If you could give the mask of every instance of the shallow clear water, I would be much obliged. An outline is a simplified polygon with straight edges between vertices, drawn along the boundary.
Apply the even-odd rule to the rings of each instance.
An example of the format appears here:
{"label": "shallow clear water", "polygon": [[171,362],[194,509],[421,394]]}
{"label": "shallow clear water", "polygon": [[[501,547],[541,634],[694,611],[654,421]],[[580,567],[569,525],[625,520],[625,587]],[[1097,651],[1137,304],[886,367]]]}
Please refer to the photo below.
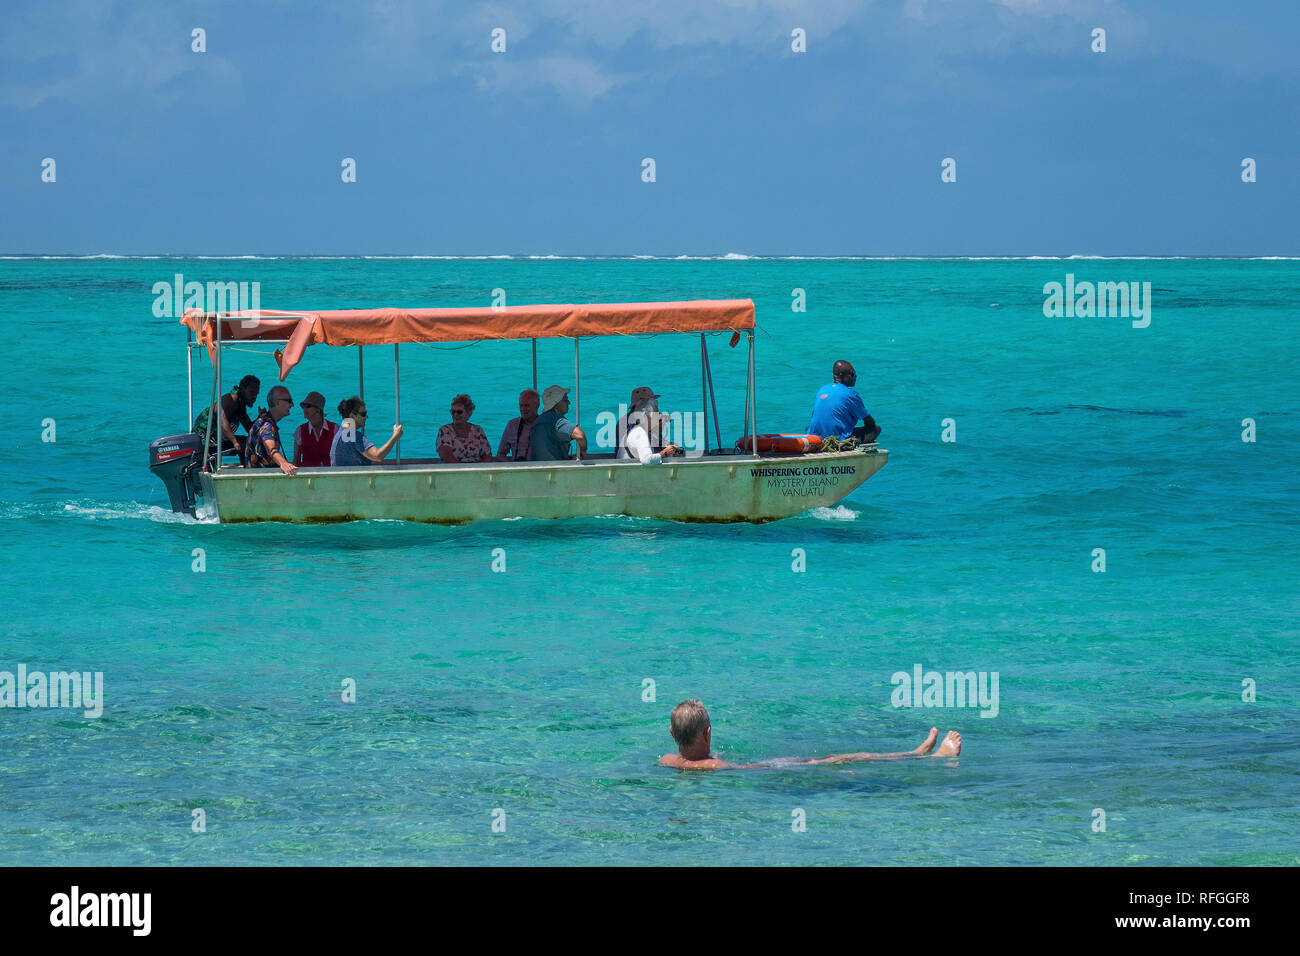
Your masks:
{"label": "shallow clear water", "polygon": [[[772,863],[1199,864],[1298,863],[1297,573],[1300,425],[1295,261],[103,260],[0,261],[9,384],[3,414],[0,669],[103,671],[107,704],[98,720],[70,710],[0,709],[0,863]],[[510,303],[752,297],[758,306],[759,429],[799,431],[834,358],[852,358],[891,462],[839,506],[764,526],[677,525],[629,518],[496,522],[455,529],[381,522],[322,527],[213,525],[172,515],[145,461],[148,441],[187,425],[182,333],[174,319],[152,317],[152,285],[179,272],[194,280],[260,280],[264,307],[488,304],[492,288],[506,288]],[[453,393],[469,392],[494,443],[531,375],[528,343],[402,349],[403,454],[429,454]],[[961,758],[695,775],[659,768],[671,706],[693,696],[710,706],[715,748],[730,760],[914,747],[931,725],[964,733]],[[582,424],[651,383],[667,408],[700,408],[699,341],[669,336],[583,343]],[[1151,281],[1155,311],[1146,330],[1120,318],[1044,319],[1042,285],[1070,273],[1094,281]],[[999,673],[998,716],[982,719],[979,708],[894,708],[892,674],[924,669]],[[355,352],[315,348],[288,379],[295,396],[318,388],[331,404],[356,390]],[[740,435],[745,356],[711,340],[724,440]],[[373,434],[394,420],[390,354],[376,347],[365,358]],[[540,346],[541,384],[573,382],[572,344]],[[225,387],[249,370],[271,383],[269,357],[236,352]],[[806,289],[808,313],[791,312],[791,289]],[[207,395],[211,375],[196,363],[195,395]],[[493,548],[506,549],[507,573],[491,572]],[[941,442],[942,419],[956,420],[957,442]],[[192,809],[205,810],[207,833],[191,832]],[[343,679],[356,680],[357,702],[340,701]],[[1257,442],[1241,441],[1243,418],[1256,420]],[[1092,573],[1093,548],[1106,549],[1106,572]],[[493,809],[505,809],[506,833],[492,833]],[[807,572],[792,572],[793,549],[804,549]],[[805,811],[807,832],[791,832],[794,809]],[[1095,807],[1106,810],[1106,832],[1092,832]],[[193,572],[193,548],[205,549],[206,572]],[[45,418],[55,419],[56,441],[41,441]]]}

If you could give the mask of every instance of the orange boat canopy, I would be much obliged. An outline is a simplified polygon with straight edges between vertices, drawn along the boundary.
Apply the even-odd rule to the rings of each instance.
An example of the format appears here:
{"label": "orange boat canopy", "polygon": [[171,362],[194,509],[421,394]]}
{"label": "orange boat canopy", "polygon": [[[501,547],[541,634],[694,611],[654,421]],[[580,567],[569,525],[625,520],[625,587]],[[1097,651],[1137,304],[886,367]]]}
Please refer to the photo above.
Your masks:
{"label": "orange boat canopy", "polygon": [[[221,340],[288,340],[280,364],[280,381],[300,361],[307,347],[316,343],[335,346],[518,339],[751,330],[755,327],[754,303],[747,299],[641,303],[574,305],[532,305],[501,307],[303,311],[254,310],[219,313]],[[191,309],[181,319],[211,351],[215,342],[217,316]]]}

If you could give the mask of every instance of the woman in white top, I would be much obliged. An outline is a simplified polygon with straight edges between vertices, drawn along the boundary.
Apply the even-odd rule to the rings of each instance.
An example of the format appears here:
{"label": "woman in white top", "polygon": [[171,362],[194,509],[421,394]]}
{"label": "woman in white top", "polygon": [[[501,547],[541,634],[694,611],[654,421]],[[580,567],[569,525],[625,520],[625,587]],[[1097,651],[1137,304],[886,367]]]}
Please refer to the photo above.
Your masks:
{"label": "woman in white top", "polygon": [[636,411],[627,417],[628,428],[625,441],[619,448],[618,459],[636,458],[643,464],[661,464],[662,458],[683,454],[682,448],[676,444],[668,443],[659,453],[653,450],[649,428],[653,428],[656,437],[660,436],[670,416],[655,411]]}

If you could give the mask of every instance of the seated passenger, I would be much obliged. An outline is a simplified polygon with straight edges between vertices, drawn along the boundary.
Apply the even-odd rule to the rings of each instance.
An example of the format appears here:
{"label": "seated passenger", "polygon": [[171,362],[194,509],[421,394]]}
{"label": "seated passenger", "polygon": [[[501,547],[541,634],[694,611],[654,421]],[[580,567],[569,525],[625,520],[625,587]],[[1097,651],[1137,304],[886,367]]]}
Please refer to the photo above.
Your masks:
{"label": "seated passenger", "polygon": [[510,460],[523,461],[528,459],[529,436],[533,424],[538,416],[540,398],[536,390],[528,389],[520,393],[519,400],[520,417],[512,419],[505,428],[497,454],[497,459],[503,461]]}
{"label": "seated passenger", "polygon": [[382,462],[403,432],[403,427],[399,424],[394,425],[392,436],[382,447],[376,447],[364,434],[367,415],[367,409],[362,399],[354,396],[339,403],[338,411],[342,421],[335,433],[331,447],[330,465],[352,467]]}
{"label": "seated passenger", "polygon": [[578,459],[587,452],[587,442],[585,434],[578,425],[563,417],[570,407],[566,388],[553,384],[545,390],[542,397],[543,411],[534,422],[530,431],[528,452],[530,461],[560,461],[570,459],[570,441],[578,441]]}
{"label": "seated passenger", "polygon": [[668,416],[657,411],[645,410],[631,413],[620,425],[620,430],[626,424],[627,430],[618,448],[617,457],[621,459],[637,458],[641,464],[660,464],[663,457],[684,454],[680,446],[670,443],[655,451],[657,440],[662,434],[668,423]]}
{"label": "seated passenger", "polygon": [[[624,459],[635,457],[641,460],[642,464],[659,463],[661,455],[682,454],[680,446],[662,444],[663,431],[669,417],[659,414],[657,400],[660,396],[649,387],[643,386],[633,390],[630,397],[628,414],[619,421],[615,435],[615,458]],[[637,446],[629,455],[628,443],[634,431],[638,433]]]}
{"label": "seated passenger", "polygon": [[[853,437],[864,443],[874,442],[882,431],[866,409],[860,396],[853,387],[856,382],[856,372],[849,361],[839,360],[833,364],[833,382],[818,391],[808,433],[825,438],[833,436],[843,440]],[[863,419],[863,425],[857,426],[858,419]]]}
{"label": "seated passenger", "polygon": [[334,435],[338,427],[336,423],[328,421],[323,414],[324,397],[318,392],[312,391],[300,405],[307,421],[294,431],[294,446],[293,463],[300,467],[324,467],[329,466]]}
{"label": "seated passenger", "polygon": [[443,425],[439,430],[436,441],[438,454],[444,462],[487,462],[493,460],[491,447],[482,428],[468,420],[476,406],[466,393],[454,397],[451,407],[452,423]]}
{"label": "seated passenger", "polygon": [[298,469],[283,454],[277,422],[291,412],[292,402],[288,389],[281,385],[276,385],[268,393],[268,408],[262,410],[251,425],[245,450],[244,465],[249,468],[278,466],[283,473],[290,476],[294,475]]}

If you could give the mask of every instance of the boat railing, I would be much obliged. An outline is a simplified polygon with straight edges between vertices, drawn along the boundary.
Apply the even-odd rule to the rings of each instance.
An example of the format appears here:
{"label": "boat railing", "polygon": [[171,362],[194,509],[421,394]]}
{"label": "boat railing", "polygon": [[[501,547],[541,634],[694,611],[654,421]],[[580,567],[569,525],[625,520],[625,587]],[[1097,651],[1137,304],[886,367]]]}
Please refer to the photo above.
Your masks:
{"label": "boat railing", "polygon": [[[297,475],[312,477],[333,473],[342,474],[385,474],[436,469],[441,471],[530,470],[578,467],[596,465],[635,468],[644,467],[634,458],[615,458],[614,453],[601,453],[577,459],[538,461],[447,462],[436,458],[406,459],[401,462],[383,462],[354,466],[299,466]],[[743,462],[799,460],[827,453],[763,452],[756,456],[745,450],[733,449],[712,449],[708,454],[665,458],[662,465],[677,467],[723,459],[736,459]],[[276,468],[249,469],[239,464],[223,463],[216,473],[223,475],[247,475],[252,472],[271,477],[286,477]],[[857,446],[857,451],[871,454],[880,451],[876,442]],[[853,452],[830,453],[847,455]]]}

